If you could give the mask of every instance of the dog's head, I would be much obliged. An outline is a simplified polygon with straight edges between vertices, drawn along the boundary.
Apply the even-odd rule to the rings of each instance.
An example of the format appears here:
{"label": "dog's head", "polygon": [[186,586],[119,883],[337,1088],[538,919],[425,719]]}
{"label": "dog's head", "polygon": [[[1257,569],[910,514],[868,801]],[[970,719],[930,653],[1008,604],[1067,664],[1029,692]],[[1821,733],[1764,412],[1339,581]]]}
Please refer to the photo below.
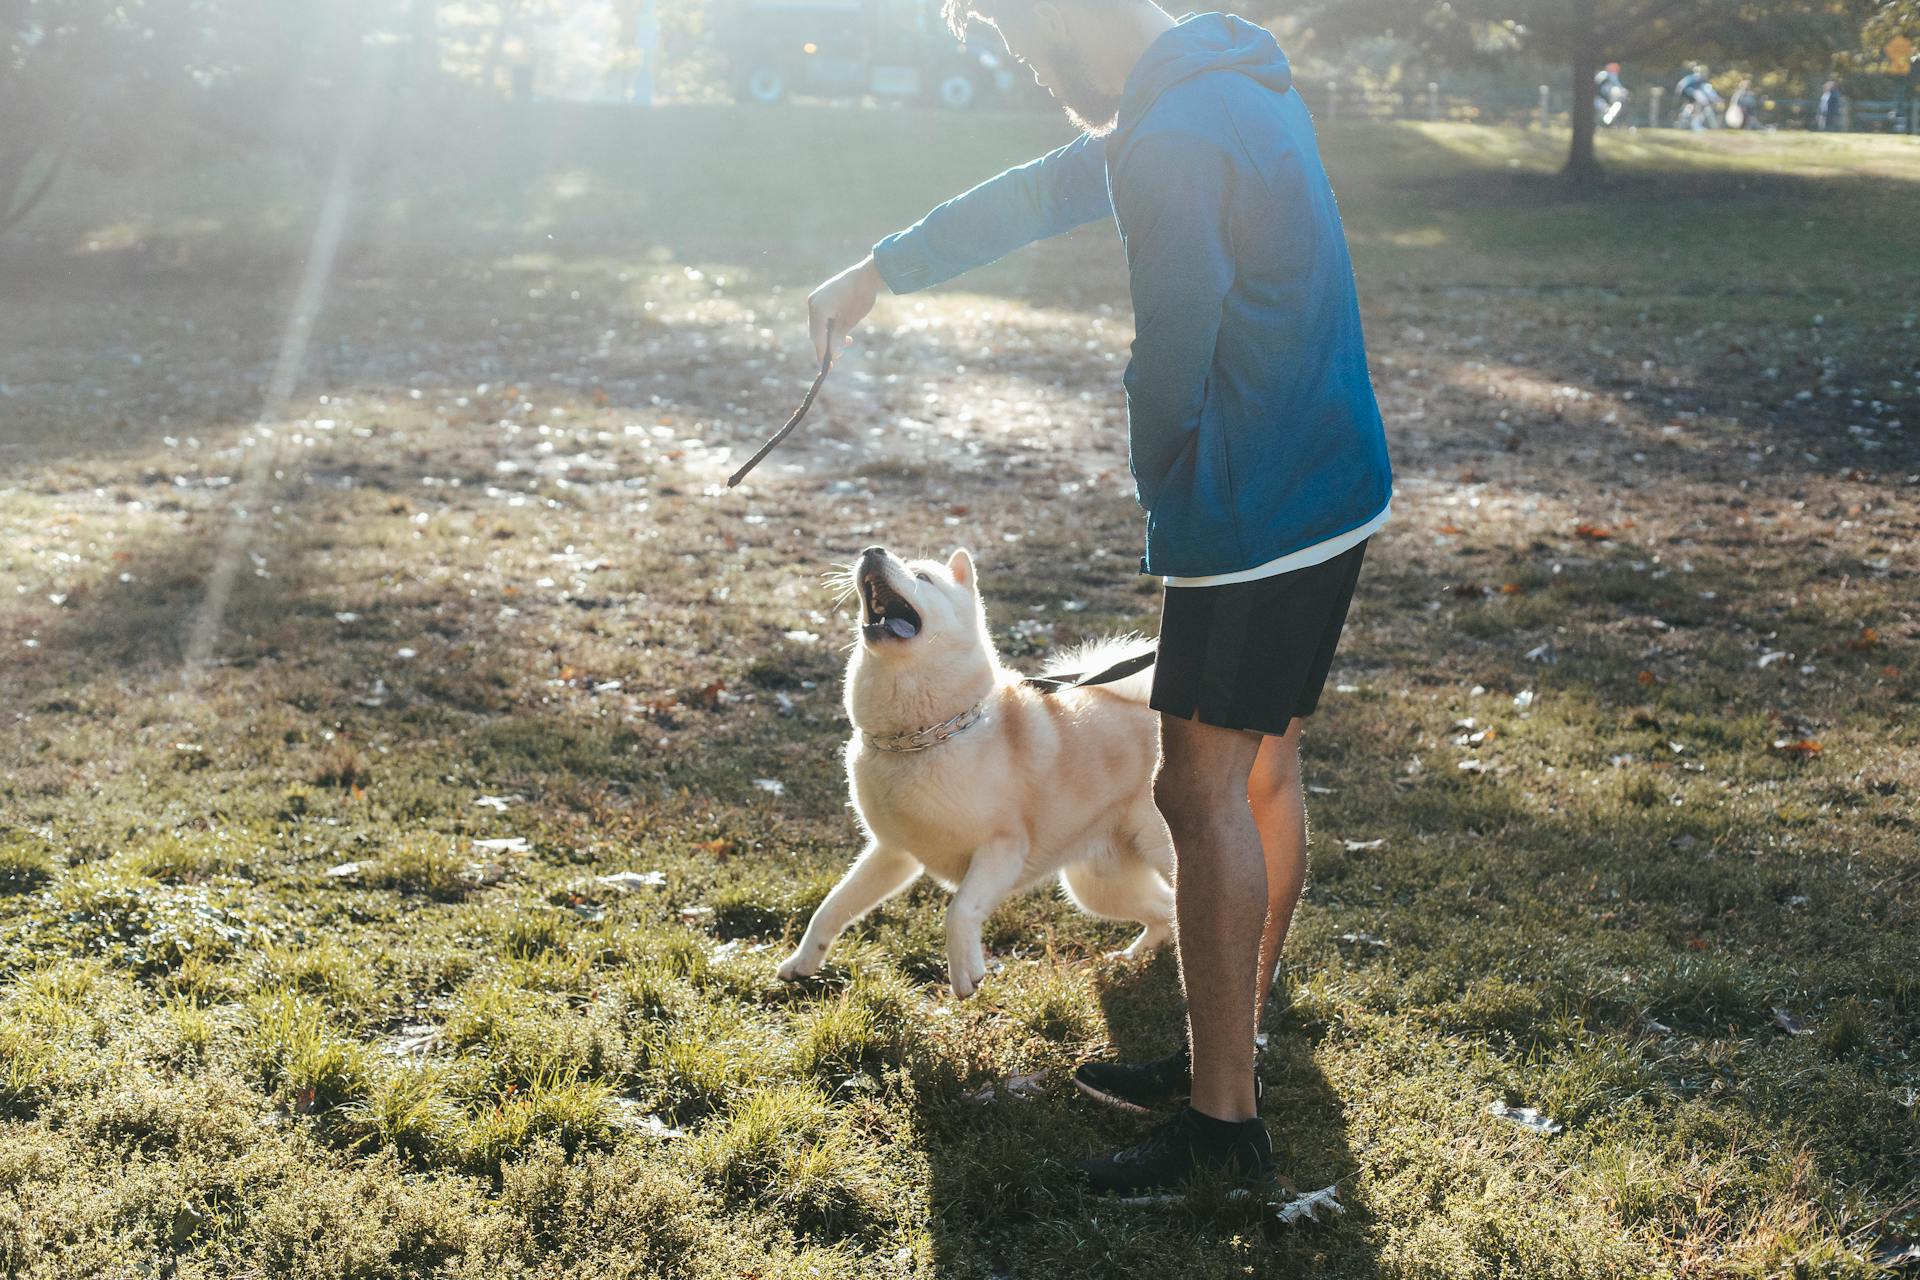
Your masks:
{"label": "dog's head", "polygon": [[935,560],[904,561],[878,546],[867,548],[852,568],[852,580],[860,602],[860,645],[865,654],[885,659],[906,658],[927,649],[976,648],[985,637],[984,624],[972,558],[965,549],[956,550],[945,563]]}

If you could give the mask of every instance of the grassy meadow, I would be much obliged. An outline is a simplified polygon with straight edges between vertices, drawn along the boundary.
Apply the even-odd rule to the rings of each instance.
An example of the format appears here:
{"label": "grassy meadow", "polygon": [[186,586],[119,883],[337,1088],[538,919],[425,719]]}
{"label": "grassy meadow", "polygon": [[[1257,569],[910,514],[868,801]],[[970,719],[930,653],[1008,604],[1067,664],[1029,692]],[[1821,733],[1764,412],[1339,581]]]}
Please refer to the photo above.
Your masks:
{"label": "grassy meadow", "polygon": [[[1919,147],[1907,139],[1653,134],[1602,137],[1612,185],[1576,199],[1550,178],[1566,139],[1506,129],[1340,124],[1322,138],[1349,227],[1398,476],[1395,520],[1375,542],[1329,691],[1306,734],[1313,866],[1260,1061],[1277,1156],[1299,1189],[1336,1186],[1345,1215],[1305,1225],[1199,1194],[1175,1210],[1118,1209],[1072,1187],[1067,1162],[1143,1129],[1076,1096],[1066,1077],[1083,1055],[1170,1049],[1180,1004],[1170,955],[1134,967],[1102,957],[1133,934],[1035,894],[988,922],[996,970],[972,1002],[946,994],[941,892],[922,885],[852,930],[817,983],[781,985],[773,968],[858,846],[840,772],[839,670],[854,622],[820,575],[871,542],[920,556],[971,546],[1010,662],[1107,631],[1155,628],[1158,588],[1140,576],[1119,380],[1132,330],[1117,236],[1091,227],[928,294],[883,300],[802,430],[739,491],[720,486],[806,388],[805,291],[935,201],[1063,138],[1051,117],[830,110],[591,112],[553,108],[444,129],[374,128],[350,154],[238,156],[180,141],[112,174],[80,167],[0,256],[0,1272],[19,1277],[403,1277],[1872,1276],[1920,1236],[1920,715]],[[345,235],[327,271],[310,242],[330,189]],[[1500,1107],[1536,1109],[1557,1132],[1516,1124]]]}

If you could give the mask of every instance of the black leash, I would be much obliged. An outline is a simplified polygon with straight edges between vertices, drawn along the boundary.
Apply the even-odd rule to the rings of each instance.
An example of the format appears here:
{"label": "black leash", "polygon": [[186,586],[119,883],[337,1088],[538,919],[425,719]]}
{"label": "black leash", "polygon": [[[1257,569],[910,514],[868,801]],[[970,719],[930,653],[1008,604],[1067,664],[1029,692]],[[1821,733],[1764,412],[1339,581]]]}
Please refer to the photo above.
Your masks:
{"label": "black leash", "polygon": [[[1143,652],[1130,656],[1096,673],[1073,672],[1028,677],[1023,682],[1048,696],[1065,689],[1089,687],[1115,682],[1154,666],[1158,648],[1150,647]],[[819,371],[801,404],[782,428],[777,432],[728,479],[727,488],[735,487],[795,429],[808,413],[832,367],[834,327],[830,320],[826,327],[826,350]]]}
{"label": "black leash", "polygon": [[810,409],[832,366],[834,329],[830,320],[826,327],[826,353],[823,357],[819,371],[800,406],[781,429],[776,433],[726,481],[728,489],[734,487],[799,425]]}
{"label": "black leash", "polygon": [[1040,690],[1042,694],[1048,696],[1065,689],[1089,687],[1115,682],[1154,666],[1158,647],[1150,647],[1144,651],[1130,656],[1096,673],[1073,672],[1029,677],[1022,683]]}

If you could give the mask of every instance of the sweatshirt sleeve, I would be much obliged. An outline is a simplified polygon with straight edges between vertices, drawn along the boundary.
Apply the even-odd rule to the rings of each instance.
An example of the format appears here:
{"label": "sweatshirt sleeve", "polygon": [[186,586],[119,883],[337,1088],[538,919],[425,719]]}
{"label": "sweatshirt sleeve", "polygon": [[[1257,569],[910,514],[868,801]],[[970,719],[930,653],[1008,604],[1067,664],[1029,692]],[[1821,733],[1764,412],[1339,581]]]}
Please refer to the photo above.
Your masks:
{"label": "sweatshirt sleeve", "polygon": [[892,293],[901,294],[927,288],[994,261],[1019,248],[1111,214],[1104,143],[1084,133],[1074,141],[1032,162],[1010,169],[935,208],[915,225],[882,239],[872,250],[876,265]]}
{"label": "sweatshirt sleeve", "polygon": [[1229,225],[1234,167],[1225,152],[1209,141],[1189,136],[1163,134],[1143,136],[1129,146],[1114,179],[1116,212],[1125,238],[1135,319],[1135,336],[1124,378],[1129,418],[1129,454],[1139,504],[1151,511],[1158,490],[1199,425],[1225,300],[1235,278]]}

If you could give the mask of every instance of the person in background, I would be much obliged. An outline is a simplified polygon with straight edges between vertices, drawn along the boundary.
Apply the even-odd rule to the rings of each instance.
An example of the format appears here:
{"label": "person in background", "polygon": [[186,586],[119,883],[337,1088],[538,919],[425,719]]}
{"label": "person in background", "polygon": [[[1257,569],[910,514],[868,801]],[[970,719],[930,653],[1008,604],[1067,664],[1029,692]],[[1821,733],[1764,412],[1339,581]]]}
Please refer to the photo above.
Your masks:
{"label": "person in background", "polygon": [[1757,116],[1760,101],[1753,89],[1750,78],[1743,78],[1732,95],[1726,112],[1725,121],[1728,128],[1751,129],[1758,127]]}
{"label": "person in background", "polygon": [[1696,64],[1676,83],[1675,92],[1680,105],[1675,127],[1701,130],[1717,123],[1713,109],[1719,98],[1708,79],[1705,65]]}
{"label": "person in background", "polygon": [[1815,129],[1822,131],[1836,131],[1842,127],[1841,119],[1844,109],[1844,99],[1837,80],[1829,79],[1823,86],[1815,114]]}
{"label": "person in background", "polygon": [[1621,116],[1630,95],[1620,78],[1620,63],[1610,61],[1595,77],[1595,95],[1594,106],[1602,125],[1611,126]]}

